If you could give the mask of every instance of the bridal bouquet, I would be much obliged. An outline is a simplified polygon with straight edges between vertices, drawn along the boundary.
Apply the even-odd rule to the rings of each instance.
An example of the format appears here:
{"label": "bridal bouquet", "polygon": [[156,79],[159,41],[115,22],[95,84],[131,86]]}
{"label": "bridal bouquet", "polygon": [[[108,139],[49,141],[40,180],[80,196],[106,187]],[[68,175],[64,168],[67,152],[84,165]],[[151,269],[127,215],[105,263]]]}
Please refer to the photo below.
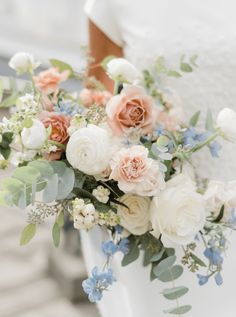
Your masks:
{"label": "bridal bouquet", "polygon": [[[52,230],[53,243],[58,247],[65,216],[73,221],[75,230],[89,230],[96,226],[106,228],[110,240],[102,242],[101,250],[104,254],[104,267],[94,267],[89,278],[83,282],[83,288],[92,302],[100,301],[104,293],[116,280],[112,268],[112,259],[118,251],[123,254],[122,266],[128,265],[142,255],[144,266],[150,266],[150,279],[173,284],[161,292],[166,299],[176,300],[177,306],[165,312],[178,315],[186,313],[191,309],[190,305],[179,305],[179,300],[189,289],[184,286],[175,286],[174,281],[182,275],[184,266],[195,274],[200,285],[206,284],[209,278],[214,277],[217,285],[222,285],[223,254],[227,248],[227,233],[236,227],[236,182],[228,183],[199,179],[198,172],[194,167],[194,154],[204,148],[208,148],[213,157],[217,157],[221,147],[216,139],[221,138],[231,142],[236,141],[236,113],[228,108],[222,109],[215,120],[209,110],[204,128],[199,123],[200,111],[187,120],[182,109],[173,102],[173,97],[163,85],[162,78],[166,76],[179,77],[196,67],[196,56],[191,57],[189,61],[183,56],[178,70],[168,69],[163,57],[158,58],[152,69],[141,72],[123,58],[106,58],[102,64],[110,78],[114,80],[114,94],[108,93],[100,83],[84,74],[78,74],[67,64],[57,60],[50,60],[52,67],[46,70],[35,72],[40,64],[30,54],[16,53],[8,64],[20,74],[29,73],[30,81],[22,92],[13,94],[2,102],[1,107],[13,106],[10,118],[4,118],[0,124],[0,165],[2,169],[13,163],[15,167],[11,177],[1,180],[0,205],[14,205],[27,210],[27,224],[22,233],[20,240],[21,245],[28,243],[35,235],[37,227],[49,217],[54,217],[55,221]],[[86,81],[88,86],[78,94],[65,89],[62,83],[72,78]],[[201,240],[204,244],[204,255],[199,259],[195,250]],[[181,246],[182,256],[176,256],[175,252]]]}

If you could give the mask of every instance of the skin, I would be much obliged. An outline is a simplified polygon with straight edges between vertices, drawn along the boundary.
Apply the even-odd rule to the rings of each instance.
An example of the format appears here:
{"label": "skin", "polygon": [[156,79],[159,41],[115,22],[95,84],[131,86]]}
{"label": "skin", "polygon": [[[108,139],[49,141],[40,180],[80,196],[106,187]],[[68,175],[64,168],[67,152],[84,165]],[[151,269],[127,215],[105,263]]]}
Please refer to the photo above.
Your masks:
{"label": "skin", "polygon": [[89,24],[89,43],[90,55],[92,60],[89,66],[89,76],[93,76],[104,84],[108,90],[112,92],[113,88],[113,83],[106,74],[102,67],[99,66],[99,64],[106,56],[113,55],[119,57],[123,57],[123,52],[122,48],[117,45],[106,36],[90,19]]}

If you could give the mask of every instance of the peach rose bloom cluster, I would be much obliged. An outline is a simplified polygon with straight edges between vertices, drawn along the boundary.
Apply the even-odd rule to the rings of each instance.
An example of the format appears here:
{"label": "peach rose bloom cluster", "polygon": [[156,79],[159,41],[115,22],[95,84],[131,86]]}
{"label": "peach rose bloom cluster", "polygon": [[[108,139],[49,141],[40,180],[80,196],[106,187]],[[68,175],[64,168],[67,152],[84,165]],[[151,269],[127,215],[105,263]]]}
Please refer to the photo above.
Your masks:
{"label": "peach rose bloom cluster", "polygon": [[43,93],[47,95],[57,92],[60,83],[67,80],[69,76],[69,71],[66,70],[62,72],[59,72],[57,68],[51,68],[49,69],[41,72],[36,76],[33,77],[37,89],[38,89]]}
{"label": "peach rose bloom cluster", "polygon": [[146,94],[144,89],[137,86],[127,85],[122,91],[119,95],[112,97],[108,103],[106,108],[106,112],[108,117],[108,121],[115,135],[120,136],[124,134],[128,134],[131,128],[136,128],[140,130],[142,134],[146,134],[152,132],[156,122],[156,111],[154,102],[152,98]]}
{"label": "peach rose bloom cluster", "polygon": [[160,170],[158,162],[148,157],[148,150],[144,147],[140,145],[135,145],[131,147],[126,149],[122,149],[116,153],[110,163],[111,169],[110,179],[114,179],[118,182],[118,186],[123,192],[136,194],[142,196],[156,196],[159,192],[165,188],[165,183],[163,174]]}
{"label": "peach rose bloom cluster", "polygon": [[[68,141],[69,136],[67,130],[70,124],[70,118],[62,114],[58,114],[51,112],[44,111],[40,114],[39,118],[42,122],[46,128],[51,127],[51,133],[49,137],[49,140],[57,142],[59,144],[66,145]],[[49,155],[48,159],[53,160],[55,160],[60,159],[61,155],[62,154],[64,150],[63,149],[59,149],[55,152],[51,152]]]}
{"label": "peach rose bloom cluster", "polygon": [[99,106],[105,106],[108,102],[111,99],[112,95],[109,91],[101,91],[93,89],[88,89],[86,88],[82,90],[80,94],[80,98],[82,103],[85,107],[89,107],[95,104]]}

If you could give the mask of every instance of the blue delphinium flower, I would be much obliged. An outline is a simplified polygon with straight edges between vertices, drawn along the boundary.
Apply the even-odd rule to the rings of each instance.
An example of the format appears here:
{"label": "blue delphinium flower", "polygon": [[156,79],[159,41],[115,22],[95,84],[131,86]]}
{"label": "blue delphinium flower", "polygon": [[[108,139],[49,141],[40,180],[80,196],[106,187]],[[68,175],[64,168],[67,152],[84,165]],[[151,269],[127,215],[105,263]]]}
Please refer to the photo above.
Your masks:
{"label": "blue delphinium flower", "polygon": [[206,131],[202,133],[196,132],[198,131],[194,128],[192,127],[190,128],[184,132],[183,137],[183,141],[184,145],[189,147],[192,148],[205,141],[211,136],[212,132],[208,131]]}
{"label": "blue delphinium flower", "polygon": [[126,238],[125,238],[121,240],[118,245],[118,250],[124,254],[124,255],[128,254],[130,249],[129,246],[129,240]]}
{"label": "blue delphinium flower", "polygon": [[221,256],[221,252],[219,250],[212,247],[211,248],[207,248],[204,252],[205,257],[207,257],[212,265],[219,266],[221,266],[223,262],[223,257]]}
{"label": "blue delphinium flower", "polygon": [[183,141],[184,145],[192,148],[193,147],[199,143],[198,137],[198,133],[197,133],[196,129],[191,127],[192,128],[190,128],[186,131],[184,132],[183,137]]}
{"label": "blue delphinium flower", "polygon": [[153,131],[153,136],[156,137],[163,135],[164,131],[164,130],[163,126],[159,125],[155,127]]}
{"label": "blue delphinium flower", "polygon": [[115,229],[118,234],[122,234],[122,233],[124,229],[121,225],[117,225],[116,224]]}
{"label": "blue delphinium flower", "polygon": [[200,274],[197,274],[198,282],[200,286],[201,286],[207,283],[209,279],[209,276],[205,276]]}
{"label": "blue delphinium flower", "polygon": [[218,273],[216,273],[214,277],[215,279],[215,281],[218,286],[222,285],[223,281],[222,275],[221,275],[219,271]]}
{"label": "blue delphinium flower", "polygon": [[219,151],[220,151],[222,147],[217,141],[214,141],[210,143],[208,147],[209,147],[210,152],[212,156],[212,157],[217,158],[219,157]]}
{"label": "blue delphinium flower", "polygon": [[119,252],[119,248],[117,244],[116,244],[111,240],[109,241],[103,242],[102,245],[102,250],[105,255],[110,256],[114,255],[118,250]]}
{"label": "blue delphinium flower", "polygon": [[96,302],[101,300],[103,295],[103,291],[108,289],[109,286],[113,284],[116,280],[113,275],[113,273],[112,269],[108,269],[107,271],[99,271],[98,267],[94,267],[92,271],[92,276],[87,279],[83,281],[82,286],[84,290],[85,293],[88,294],[88,297],[91,302]]}
{"label": "blue delphinium flower", "polygon": [[69,116],[74,116],[76,114],[82,114],[84,110],[83,108],[82,108],[78,105],[72,101],[70,100],[59,100],[57,104],[54,108],[54,111],[58,113],[62,113]]}

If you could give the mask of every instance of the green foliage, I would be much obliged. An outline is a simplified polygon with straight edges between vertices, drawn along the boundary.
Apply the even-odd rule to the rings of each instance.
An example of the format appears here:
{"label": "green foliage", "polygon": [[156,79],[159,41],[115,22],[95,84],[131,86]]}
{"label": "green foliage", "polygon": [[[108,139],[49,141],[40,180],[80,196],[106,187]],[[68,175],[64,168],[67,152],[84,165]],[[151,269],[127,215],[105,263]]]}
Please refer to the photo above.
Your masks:
{"label": "green foliage", "polygon": [[58,247],[60,243],[60,237],[61,229],[57,222],[58,221],[56,221],[53,226],[52,233],[53,240],[55,248],[56,247]]}
{"label": "green foliage", "polygon": [[188,292],[188,288],[183,286],[175,286],[174,281],[182,275],[183,271],[183,267],[175,264],[176,261],[175,250],[171,248],[168,249],[164,248],[152,259],[160,262],[156,266],[155,261],[152,266],[151,279],[154,279],[155,277],[162,282],[172,282],[172,288],[163,289],[162,294],[166,299],[171,300],[176,300],[176,306],[178,307],[168,310],[164,310],[165,313],[181,315],[185,313],[191,309],[191,306],[187,305],[188,306],[179,306],[178,299],[184,295]]}
{"label": "green foliage", "polygon": [[178,286],[180,287],[176,287],[165,289],[163,290],[162,293],[165,298],[169,300],[175,300],[181,297],[187,293],[188,292],[188,288],[183,286]]}
{"label": "green foliage", "polygon": [[200,113],[202,112],[198,111],[191,117],[191,118],[189,122],[190,126],[195,127],[196,126],[198,122],[200,117]]}
{"label": "green foliage", "polygon": [[214,127],[214,123],[212,113],[210,110],[208,110],[206,118],[205,125],[206,130],[210,131],[214,131],[215,130]]}
{"label": "green foliage", "polygon": [[192,72],[193,70],[193,69],[190,65],[190,64],[183,62],[182,62],[180,66],[181,71],[186,72]]}
{"label": "green foliage", "polygon": [[15,205],[23,209],[30,204],[34,204],[36,192],[43,192],[42,198],[46,204],[55,200],[61,200],[66,198],[73,190],[75,178],[74,171],[63,162],[54,161],[50,162],[39,160],[30,163],[26,166],[16,168],[11,177],[4,180],[1,185],[0,198],[0,204],[5,205]]}
{"label": "green foliage", "polygon": [[176,315],[182,315],[190,311],[191,310],[191,306],[189,305],[183,305],[185,306],[181,306],[173,309],[163,311],[166,313]]}
{"label": "green foliage", "polygon": [[20,240],[20,245],[25,245],[30,242],[35,235],[36,231],[36,225],[34,224],[29,224],[23,229]]}
{"label": "green foliage", "polygon": [[70,77],[74,77],[74,71],[72,67],[68,64],[62,61],[55,59],[50,59],[50,62],[52,66],[57,68],[60,72],[67,71],[69,71]]}
{"label": "green foliage", "polygon": [[134,236],[130,236],[129,239],[129,253],[124,256],[122,262],[122,266],[126,266],[133,262],[139,257],[140,251],[138,246],[139,240],[138,238]]}
{"label": "green foliage", "polygon": [[146,235],[141,236],[141,243],[140,247],[144,252],[144,254],[143,265],[146,266],[152,263],[152,259],[155,254],[159,254],[162,248],[162,246],[161,242],[152,235],[149,233],[144,234]]}
{"label": "green foliage", "polygon": [[11,132],[6,132],[2,134],[2,141],[0,143],[0,153],[4,158],[5,159],[7,160],[9,157],[11,152],[10,145],[13,139],[13,133]]}
{"label": "green foliage", "polygon": [[172,266],[175,262],[176,260],[176,256],[170,256],[160,262],[156,267],[154,270],[154,274],[160,279],[160,278],[165,271],[168,271]]}
{"label": "green foliage", "polygon": [[14,93],[12,94],[3,100],[0,105],[0,108],[8,108],[14,105],[15,105],[16,102],[19,96],[19,94],[18,93]]}

